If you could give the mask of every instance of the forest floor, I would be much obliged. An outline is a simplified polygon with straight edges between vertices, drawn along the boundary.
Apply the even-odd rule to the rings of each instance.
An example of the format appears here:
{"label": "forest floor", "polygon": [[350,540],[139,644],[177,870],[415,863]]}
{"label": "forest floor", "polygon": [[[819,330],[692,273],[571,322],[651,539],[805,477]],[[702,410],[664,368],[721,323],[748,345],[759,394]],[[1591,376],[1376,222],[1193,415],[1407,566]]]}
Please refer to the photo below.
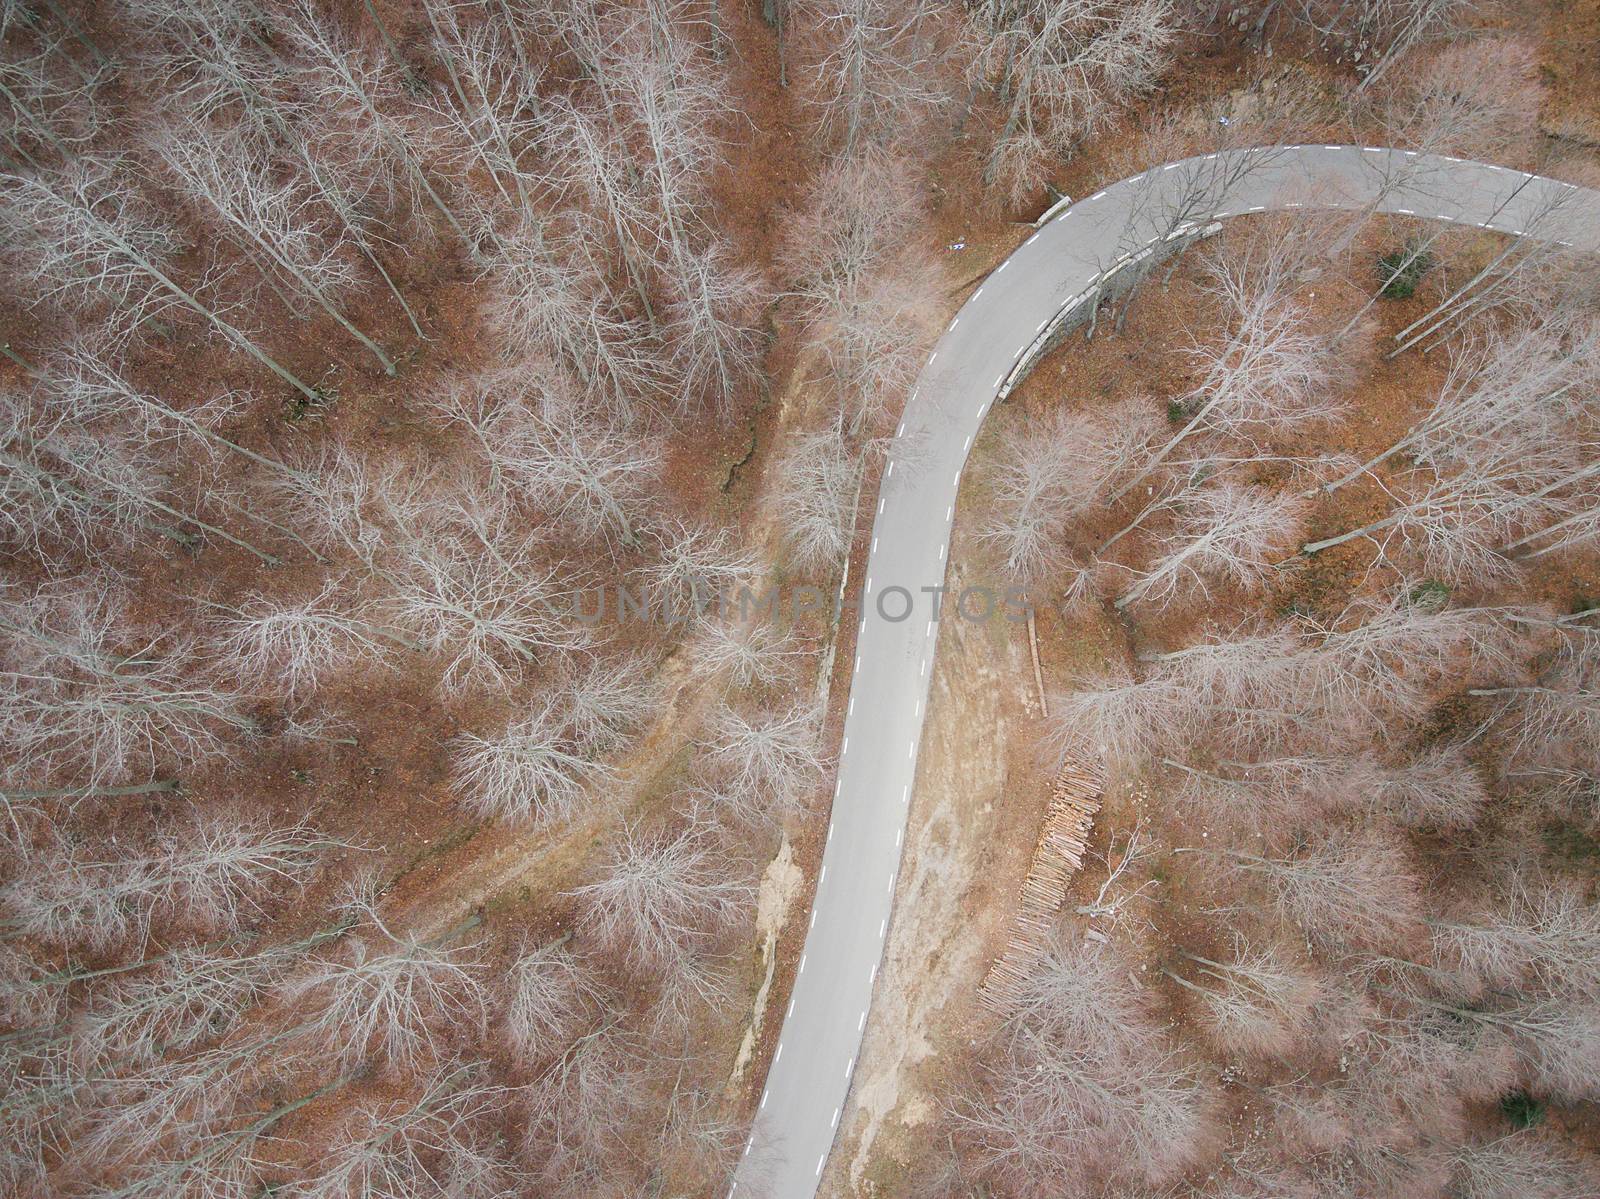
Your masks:
{"label": "forest floor", "polygon": [[1600,146],[1600,58],[1594,51],[1600,43],[1600,0],[1542,0],[1541,73],[1549,94],[1541,116],[1541,128],[1552,136],[1571,139],[1592,146]]}

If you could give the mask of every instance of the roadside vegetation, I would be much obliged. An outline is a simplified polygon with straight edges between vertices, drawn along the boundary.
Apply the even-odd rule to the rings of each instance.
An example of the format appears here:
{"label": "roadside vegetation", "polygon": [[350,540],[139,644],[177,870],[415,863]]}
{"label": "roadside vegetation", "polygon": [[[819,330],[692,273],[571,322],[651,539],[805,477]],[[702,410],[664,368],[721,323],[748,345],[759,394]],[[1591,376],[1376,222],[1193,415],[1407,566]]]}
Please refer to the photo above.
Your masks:
{"label": "roadside vegetation", "polygon": [[[916,1135],[928,1159],[908,1172],[919,1194],[1276,1196],[1589,1195],[1595,1186],[1588,1108],[1600,1094],[1593,934],[1600,926],[1592,865],[1580,849],[1598,834],[1590,702],[1595,651],[1597,318],[1588,259],[1558,244],[1567,201],[1557,195],[1518,236],[1467,231],[1367,211],[1237,221],[1141,272],[1037,372],[990,436],[973,531],[975,562],[1048,598],[1045,645],[1090,631],[1110,652],[1057,673],[1037,735],[1042,773],[1066,759],[1106,761],[1112,778],[1089,864],[1029,985],[1008,1013],[967,1018],[937,1067],[941,1117]],[[1469,40],[1424,39],[1354,79],[1346,94],[1273,95],[1274,109],[1192,107],[1129,137],[1115,176],[1225,144],[1336,139],[1392,144],[1505,163],[1581,184],[1593,179],[1592,152],[1541,136],[1531,54],[1518,40],[1479,32]],[[1427,165],[1393,165],[1379,187],[1430,188]],[[1506,81],[1489,93],[1461,83],[1465,63]],[[1192,219],[1181,185],[1171,223]],[[1276,136],[1285,107],[1303,133]]]}

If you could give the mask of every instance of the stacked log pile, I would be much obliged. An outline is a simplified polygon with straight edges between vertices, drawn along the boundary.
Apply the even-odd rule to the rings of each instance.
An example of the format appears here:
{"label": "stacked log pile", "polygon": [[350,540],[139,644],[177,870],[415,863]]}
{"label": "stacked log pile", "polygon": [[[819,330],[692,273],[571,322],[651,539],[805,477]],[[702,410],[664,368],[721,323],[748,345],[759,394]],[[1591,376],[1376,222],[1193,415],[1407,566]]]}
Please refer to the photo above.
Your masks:
{"label": "stacked log pile", "polygon": [[1104,787],[1104,771],[1098,766],[1069,761],[1054,780],[1050,801],[1020,895],[1009,941],[1002,956],[991,967],[980,989],[980,1000],[990,1010],[1002,1015],[1009,1013],[1049,940],[1072,879],[1082,867],[1088,836]]}

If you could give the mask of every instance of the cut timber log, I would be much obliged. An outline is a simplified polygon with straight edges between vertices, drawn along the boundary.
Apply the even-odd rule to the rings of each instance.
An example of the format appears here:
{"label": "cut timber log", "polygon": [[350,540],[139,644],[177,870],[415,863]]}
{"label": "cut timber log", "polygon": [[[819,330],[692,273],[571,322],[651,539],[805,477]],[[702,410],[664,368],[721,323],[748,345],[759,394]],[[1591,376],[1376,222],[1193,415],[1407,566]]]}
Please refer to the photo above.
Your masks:
{"label": "cut timber log", "polygon": [[1093,817],[1099,808],[1104,786],[1104,773],[1102,767],[1069,761],[1056,777],[1028,873],[1022,885],[1009,941],[1001,957],[991,967],[980,989],[980,1001],[999,1015],[1009,1014],[1044,951],[1074,875],[1081,869]]}

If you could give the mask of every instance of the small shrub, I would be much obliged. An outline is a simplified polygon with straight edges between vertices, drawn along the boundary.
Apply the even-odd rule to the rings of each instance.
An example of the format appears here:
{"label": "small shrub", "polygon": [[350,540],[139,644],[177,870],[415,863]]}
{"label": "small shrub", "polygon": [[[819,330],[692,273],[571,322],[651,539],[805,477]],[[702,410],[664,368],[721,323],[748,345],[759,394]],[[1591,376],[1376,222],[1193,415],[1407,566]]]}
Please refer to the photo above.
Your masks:
{"label": "small shrub", "polygon": [[1562,862],[1577,868],[1592,868],[1595,863],[1600,862],[1600,843],[1576,825],[1566,821],[1557,821],[1546,826],[1542,833],[1547,850]]}
{"label": "small shrub", "polygon": [[1410,589],[1407,598],[1410,605],[1430,611],[1436,611],[1445,607],[1449,602],[1451,591],[1447,585],[1437,580],[1428,579]]}
{"label": "small shrub", "polygon": [[1503,1096],[1500,1101],[1501,1112],[1512,1125],[1519,1129],[1528,1129],[1539,1123],[1544,1115],[1544,1104],[1524,1091],[1516,1091]]}
{"label": "small shrub", "polygon": [[1412,296],[1421,280],[1434,264],[1434,258],[1428,253],[1409,245],[1404,248],[1379,256],[1377,263],[1379,277],[1382,282],[1381,294],[1384,298],[1402,300]]}

